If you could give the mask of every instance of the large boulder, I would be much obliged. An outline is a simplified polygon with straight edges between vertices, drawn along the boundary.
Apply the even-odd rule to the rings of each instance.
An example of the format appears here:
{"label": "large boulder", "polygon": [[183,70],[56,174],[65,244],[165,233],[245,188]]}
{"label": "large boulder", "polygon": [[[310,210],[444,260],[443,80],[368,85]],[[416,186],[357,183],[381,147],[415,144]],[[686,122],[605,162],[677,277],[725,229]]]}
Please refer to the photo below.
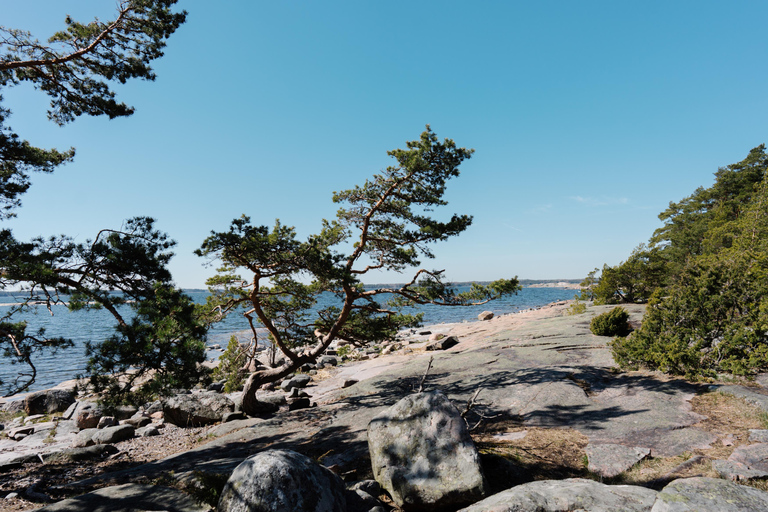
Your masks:
{"label": "large boulder", "polygon": [[565,480],[547,480],[531,482],[517,486],[494,495],[459,511],[460,512],[515,512],[522,511],[555,512],[585,511],[594,512],[649,512],[657,497],[657,492],[643,487],[623,485],[611,486],[587,479],[567,479]]}
{"label": "large boulder", "polygon": [[168,422],[181,427],[201,426],[220,422],[225,413],[234,411],[234,403],[226,396],[214,393],[203,393],[201,394],[186,394],[176,395],[166,400],[163,405],[164,419]]}
{"label": "large boulder", "polygon": [[675,480],[661,490],[651,512],[751,512],[768,510],[768,493],[754,488],[737,484],[726,480],[701,477],[696,477]]}
{"label": "large boulder", "polygon": [[345,486],[339,477],[310,458],[289,450],[268,450],[249,457],[234,470],[224,487],[217,508],[218,512],[271,512],[275,511],[310,512],[347,512]]}
{"label": "large boulder", "polygon": [[477,501],[485,497],[487,486],[480,462],[479,455],[473,443],[466,425],[459,412],[446,396],[436,391],[408,396],[372,419],[368,427],[369,450],[374,477],[389,494],[397,505],[405,510],[420,510],[429,511],[460,507]]}
{"label": "large boulder", "polygon": [[39,414],[48,414],[66,411],[71,404],[75,402],[75,395],[74,390],[70,389],[54,388],[33,393],[25,397],[24,402],[24,407],[25,411],[28,415]]}

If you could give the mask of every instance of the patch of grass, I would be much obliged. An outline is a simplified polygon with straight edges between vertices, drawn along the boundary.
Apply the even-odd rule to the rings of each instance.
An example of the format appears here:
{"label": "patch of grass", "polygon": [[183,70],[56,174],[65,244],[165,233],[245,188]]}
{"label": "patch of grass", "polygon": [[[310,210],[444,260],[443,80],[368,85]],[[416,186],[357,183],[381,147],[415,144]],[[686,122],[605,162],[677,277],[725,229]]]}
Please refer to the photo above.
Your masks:
{"label": "patch of grass", "polygon": [[510,441],[502,441],[492,435],[496,433],[523,431],[522,426],[514,420],[507,420],[486,426],[484,432],[473,434],[492,493],[499,492],[515,485],[537,480],[575,478],[597,478],[587,470],[585,463],[586,455],[584,450],[588,442],[587,437],[573,429],[566,428],[556,429],[525,427],[526,435],[521,439]]}

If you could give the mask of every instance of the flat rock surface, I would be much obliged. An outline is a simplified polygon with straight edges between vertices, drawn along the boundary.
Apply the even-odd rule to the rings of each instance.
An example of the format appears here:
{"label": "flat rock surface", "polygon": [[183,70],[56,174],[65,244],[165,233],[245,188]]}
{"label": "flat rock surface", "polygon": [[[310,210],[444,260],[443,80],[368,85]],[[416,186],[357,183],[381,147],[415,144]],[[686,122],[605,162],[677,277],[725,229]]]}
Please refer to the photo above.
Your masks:
{"label": "flat rock surface", "polygon": [[650,448],[630,447],[614,444],[589,444],[586,449],[586,453],[588,458],[588,469],[593,472],[605,477],[611,477],[616,476],[634,466],[636,463],[650,455]]}
{"label": "flat rock surface", "polygon": [[[371,360],[345,364],[331,370],[332,378],[310,383],[305,390],[320,407],[289,412],[266,420],[246,420],[222,427],[221,433],[230,432],[205,445],[131,471],[150,474],[169,471],[181,474],[197,471],[229,472],[246,457],[266,447],[326,453],[323,464],[338,465],[341,471],[351,470],[368,456],[366,430],[370,419],[419,387],[430,357],[434,357],[424,390],[440,389],[461,409],[479,389],[478,406],[467,416],[470,422],[479,420],[479,415],[517,416],[527,426],[570,427],[587,436],[590,443],[615,444],[652,450],[652,455],[672,456],[710,445],[717,437],[692,427],[704,418],[691,410],[690,399],[704,389],[681,380],[641,372],[613,373],[614,364],[607,342],[611,338],[594,336],[589,330],[589,321],[596,315],[612,309],[608,306],[591,307],[585,315],[563,316],[566,305],[539,310],[500,316],[489,321],[439,326],[434,329],[457,336],[462,342],[446,351],[426,353],[417,349]],[[632,305],[626,307],[635,323],[641,319],[645,307]],[[345,379],[359,380],[353,387],[341,388]],[[344,450],[337,449],[344,442]]]}
{"label": "flat rock surface", "polygon": [[566,480],[547,480],[527,483],[512,488],[492,496],[459,511],[460,512],[520,512],[524,511],[553,512],[587,511],[592,512],[649,512],[657,497],[656,491],[640,487],[623,485],[611,486],[585,479],[568,479]]}
{"label": "flat rock surface", "polygon": [[768,493],[746,486],[741,485],[725,480],[700,477],[675,480],[659,492],[656,502],[652,508],[652,512],[752,512],[768,510]]}
{"label": "flat rock surface", "polygon": [[175,489],[159,486],[126,484],[118,486],[107,487],[73,498],[67,499],[39,509],[40,512],[131,512],[148,511],[181,512],[208,512],[210,507],[198,503],[190,496]]}
{"label": "flat rock surface", "polygon": [[743,445],[736,448],[728,459],[730,461],[738,462],[752,469],[762,471],[768,471],[768,443],[756,443],[758,444]]}

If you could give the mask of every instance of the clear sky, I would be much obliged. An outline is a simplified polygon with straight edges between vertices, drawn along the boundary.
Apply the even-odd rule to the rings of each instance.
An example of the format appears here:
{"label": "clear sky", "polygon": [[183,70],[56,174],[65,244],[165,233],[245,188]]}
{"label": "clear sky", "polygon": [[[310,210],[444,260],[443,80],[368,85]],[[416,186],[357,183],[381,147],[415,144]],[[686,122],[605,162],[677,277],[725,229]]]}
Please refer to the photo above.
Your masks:
{"label": "clear sky", "polygon": [[[225,230],[232,219],[246,213],[258,224],[272,225],[275,218],[295,227],[301,238],[319,230],[321,218],[334,216],[333,191],[352,188],[391,163],[385,152],[418,137],[428,122],[438,136],[477,150],[448,188],[448,207],[437,214],[472,213],[475,224],[458,238],[434,248],[438,258],[425,266],[446,269],[451,280],[581,278],[594,267],[621,262],[660,225],[657,213],[701,187],[711,185],[716,168],[742,160],[753,147],[768,141],[768,41],[765,35],[768,1],[543,1],[539,2],[365,1],[240,1],[180,0],[179,7],[189,11],[188,21],[170,38],[165,56],[154,64],[159,79],[118,87],[120,99],[136,107],[136,114],[126,119],[82,118],[61,129],[46,119],[47,96],[26,86],[3,90],[4,106],[14,111],[7,124],[33,145],[77,149],[76,160],[51,175],[36,175],[15,220],[5,222],[19,238],[65,233],[81,241],[132,216],[149,215],[178,242],[171,266],[178,285],[201,288],[214,270],[192,253],[212,230]],[[111,18],[115,5],[110,0],[1,0],[0,25],[28,30],[42,41],[62,27],[66,13],[81,21]],[[403,281],[406,276],[376,275],[368,282]]]}

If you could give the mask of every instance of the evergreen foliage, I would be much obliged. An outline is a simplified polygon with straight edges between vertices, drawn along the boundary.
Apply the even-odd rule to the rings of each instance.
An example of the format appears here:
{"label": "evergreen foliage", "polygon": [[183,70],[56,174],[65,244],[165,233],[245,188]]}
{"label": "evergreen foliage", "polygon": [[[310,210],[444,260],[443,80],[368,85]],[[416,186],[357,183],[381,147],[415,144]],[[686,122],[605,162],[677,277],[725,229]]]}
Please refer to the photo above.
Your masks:
{"label": "evergreen foliage", "polygon": [[[211,233],[197,253],[222,263],[217,275],[208,280],[211,293],[209,311],[225,315],[240,309],[256,337],[257,326],[266,327],[271,341],[286,356],[283,366],[253,373],[245,384],[243,408],[247,413],[259,385],[281,378],[321,355],[334,340],[345,340],[359,346],[391,338],[401,328],[417,325],[422,316],[404,313],[403,308],[420,304],[458,306],[483,303],[519,290],[517,278],[500,280],[484,286],[474,284],[468,292],[460,293],[444,282],[443,271],[420,268],[406,285],[370,289],[363,286],[360,278],[375,270],[402,271],[420,266],[422,258],[432,258],[431,245],[458,235],[471,225],[471,216],[454,214],[445,222],[432,218],[431,211],[447,204],[443,199],[447,181],[459,175],[459,166],[473,151],[457,147],[451,139],[440,142],[428,126],[419,139],[407,143],[407,148],[387,152],[397,162],[360,186],[333,194],[333,201],[342,205],[333,221],[323,220],[321,232],[303,241],[297,240],[294,229],[276,222],[273,228],[252,225],[249,218],[244,216],[232,222],[228,231]],[[323,292],[333,294],[339,302],[313,314],[309,312]],[[351,247],[350,254],[340,253],[340,246]]]}
{"label": "evergreen foliage", "polygon": [[[117,320],[117,334],[102,345],[90,345],[92,384],[117,393],[122,401],[135,381],[152,373],[154,381],[143,389],[155,390],[187,383],[199,373],[196,364],[205,356],[201,348],[205,329],[192,315],[191,300],[173,287],[167,266],[173,241],[154,229],[152,218],[137,218],[127,221],[121,230],[102,230],[92,242],[76,244],[68,236],[39,237],[29,242],[18,241],[9,229],[0,229],[0,289],[25,288],[23,300],[0,317],[0,350],[6,360],[26,366],[14,382],[0,383],[5,393],[12,394],[26,390],[35,382],[34,354],[72,345],[70,340],[46,337],[44,329],[30,334],[25,323],[14,320],[18,313],[41,303],[48,307],[64,301],[61,294],[72,294],[67,304],[72,309],[106,308]],[[82,115],[117,117],[132,115],[134,108],[118,101],[110,85],[134,79],[154,80],[151,62],[162,56],[166,41],[185,20],[186,12],[172,11],[176,0],[121,0],[113,20],[80,23],[67,16],[64,29],[42,43],[25,31],[0,26],[0,89],[26,82],[51,97],[48,118],[62,126]],[[51,172],[74,158],[74,150],[41,149],[24,140],[6,124],[11,111],[0,106],[0,220],[15,216],[22,194],[28,190],[32,172]],[[130,369],[137,372],[120,383],[102,373]],[[124,305],[130,303],[134,318],[126,319]]]}
{"label": "evergreen foliage", "polygon": [[599,315],[592,319],[590,323],[590,331],[594,334],[600,336],[626,336],[632,330],[628,324],[629,314],[623,307],[616,307],[607,312]]}
{"label": "evergreen foliage", "polygon": [[745,160],[718,170],[715,185],[707,189],[701,188],[680,203],[674,203],[659,217],[667,223],[651,238],[665,260],[666,286],[659,286],[653,295],[641,327],[626,339],[614,341],[612,345],[616,361],[626,367],[642,366],[690,376],[708,376],[723,372],[746,375],[768,370],[768,156],[763,144],[751,151]]}
{"label": "evergreen foliage", "polygon": [[239,390],[245,380],[247,374],[245,367],[248,358],[247,349],[241,345],[235,335],[231,336],[227,347],[224,352],[219,358],[219,363],[212,373],[213,380],[225,380],[225,382],[223,390],[228,393]]}

